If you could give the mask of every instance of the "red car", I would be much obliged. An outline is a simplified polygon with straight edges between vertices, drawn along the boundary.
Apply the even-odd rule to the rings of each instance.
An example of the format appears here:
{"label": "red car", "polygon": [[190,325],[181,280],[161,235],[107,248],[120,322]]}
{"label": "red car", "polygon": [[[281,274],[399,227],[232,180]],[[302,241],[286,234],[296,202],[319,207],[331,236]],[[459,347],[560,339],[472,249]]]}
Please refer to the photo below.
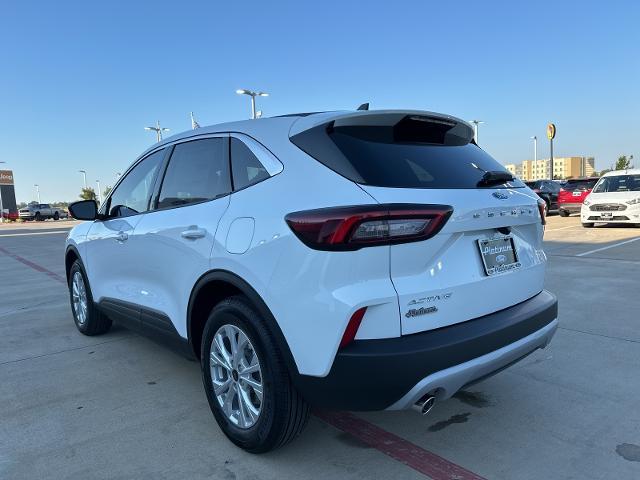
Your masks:
{"label": "red car", "polygon": [[562,186],[558,195],[558,202],[559,214],[564,217],[568,216],[572,213],[580,213],[581,207],[584,200],[589,194],[599,179],[599,177],[591,177],[587,178],[570,179],[564,184]]}

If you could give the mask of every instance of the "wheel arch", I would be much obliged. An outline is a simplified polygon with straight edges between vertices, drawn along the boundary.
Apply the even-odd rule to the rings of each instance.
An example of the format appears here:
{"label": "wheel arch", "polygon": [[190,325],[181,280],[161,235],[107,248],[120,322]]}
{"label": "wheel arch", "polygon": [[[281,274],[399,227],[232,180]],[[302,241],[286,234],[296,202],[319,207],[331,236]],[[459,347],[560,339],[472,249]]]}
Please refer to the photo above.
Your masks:
{"label": "wheel arch", "polygon": [[271,311],[262,298],[250,284],[236,274],[226,270],[212,270],[201,276],[192,290],[189,301],[187,313],[187,332],[189,345],[195,357],[200,360],[200,353],[202,334],[206,321],[211,310],[216,304],[232,295],[241,294],[248,298],[252,305],[256,308],[275,338],[279,349],[283,356],[291,377],[297,377],[299,373],[287,341]]}
{"label": "wheel arch", "polygon": [[[76,247],[70,244],[65,251],[65,271],[67,282],[69,282],[69,274],[72,266],[75,261],[79,260],[82,265],[82,261],[80,255]],[[83,268],[84,270],[84,265]]]}

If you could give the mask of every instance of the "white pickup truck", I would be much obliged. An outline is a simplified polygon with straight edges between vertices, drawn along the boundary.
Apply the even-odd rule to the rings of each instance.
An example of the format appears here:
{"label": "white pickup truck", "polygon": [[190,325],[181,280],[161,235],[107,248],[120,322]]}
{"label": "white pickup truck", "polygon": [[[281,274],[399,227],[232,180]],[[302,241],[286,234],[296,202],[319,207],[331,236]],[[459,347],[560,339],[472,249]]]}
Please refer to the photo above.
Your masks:
{"label": "white pickup truck", "polygon": [[59,220],[61,218],[67,218],[67,213],[62,209],[50,206],[50,204],[39,204],[35,203],[27,206],[27,207],[19,209],[19,218],[23,220],[28,220],[43,221],[48,218],[55,220]]}

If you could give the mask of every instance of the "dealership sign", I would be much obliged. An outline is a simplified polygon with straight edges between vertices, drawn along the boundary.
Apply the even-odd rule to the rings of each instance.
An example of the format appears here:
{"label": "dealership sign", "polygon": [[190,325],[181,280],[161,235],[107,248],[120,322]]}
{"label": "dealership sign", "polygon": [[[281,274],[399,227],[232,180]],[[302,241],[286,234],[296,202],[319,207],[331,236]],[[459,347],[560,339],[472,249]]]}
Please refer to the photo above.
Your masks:
{"label": "dealership sign", "polygon": [[13,176],[13,172],[8,170],[0,170],[0,185],[13,185],[14,183]]}

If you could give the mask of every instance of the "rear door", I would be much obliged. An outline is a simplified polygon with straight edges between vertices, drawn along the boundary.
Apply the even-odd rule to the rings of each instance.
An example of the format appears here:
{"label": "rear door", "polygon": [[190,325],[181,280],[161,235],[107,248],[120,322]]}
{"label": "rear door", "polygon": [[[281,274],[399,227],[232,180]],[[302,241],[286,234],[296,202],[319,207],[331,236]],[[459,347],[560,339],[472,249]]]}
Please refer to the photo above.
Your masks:
{"label": "rear door", "polygon": [[143,325],[148,328],[168,329],[166,321],[170,321],[181,336],[186,337],[186,313],[190,293],[198,278],[209,270],[209,261],[219,221],[228,206],[231,189],[228,135],[216,135],[175,144],[151,212],[144,215],[135,230],[132,253],[136,259],[136,282],[139,291],[138,303],[149,311],[154,311],[160,315],[142,316]]}
{"label": "rear door", "polygon": [[440,232],[426,241],[390,245],[390,275],[399,297],[402,334],[409,334],[453,324],[489,314],[521,302],[539,293],[543,288],[545,255],[542,250],[543,227],[538,207],[538,198],[518,180],[512,179],[503,166],[470,141],[471,135],[465,123],[445,119],[408,115],[388,120],[379,114],[380,118],[364,117],[334,123],[325,130],[342,157],[333,150],[331,167],[356,182],[378,202],[446,205],[453,206],[453,213]]}

